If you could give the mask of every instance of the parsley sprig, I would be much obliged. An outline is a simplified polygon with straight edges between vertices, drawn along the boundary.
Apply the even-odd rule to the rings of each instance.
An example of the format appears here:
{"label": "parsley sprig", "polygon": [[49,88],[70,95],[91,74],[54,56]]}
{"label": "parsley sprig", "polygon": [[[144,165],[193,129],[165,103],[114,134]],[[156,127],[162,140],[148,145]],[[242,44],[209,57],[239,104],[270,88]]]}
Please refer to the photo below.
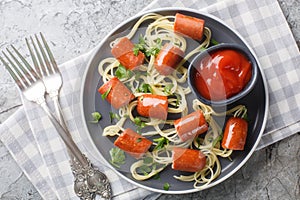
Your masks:
{"label": "parsley sprig", "polygon": [[110,163],[119,168],[123,164],[125,164],[125,155],[124,151],[123,151],[120,149],[116,147],[112,148],[109,152],[110,156],[111,156]]}
{"label": "parsley sprig", "polygon": [[108,89],[108,90],[105,91],[101,96],[103,100],[107,98],[108,95],[112,88],[111,85]]}
{"label": "parsley sprig", "polygon": [[150,84],[144,83],[143,83],[138,87],[137,92],[146,93],[152,93],[153,92]]}
{"label": "parsley sprig", "polygon": [[93,120],[89,122],[92,123],[98,123],[99,121],[102,117],[102,115],[98,112],[95,112],[91,113]]}
{"label": "parsley sprig", "polygon": [[146,43],[146,42],[143,36],[141,34],[139,38],[139,43],[135,44],[133,50],[135,56],[137,56],[140,50],[142,52],[147,56],[145,57],[156,56],[158,54],[162,47],[162,40],[159,38],[156,39],[153,47],[149,47]]}
{"label": "parsley sprig", "polygon": [[160,137],[160,138],[153,139],[154,142],[157,142],[157,144],[154,149],[155,150],[159,150],[163,148],[167,145],[169,144],[169,140],[168,139],[164,137]]}
{"label": "parsley sprig", "polygon": [[168,183],[164,183],[163,188],[164,190],[168,191],[170,187],[170,184]]}
{"label": "parsley sprig", "polygon": [[143,120],[139,117],[135,117],[134,120],[134,122],[137,127],[137,132],[140,133],[142,128],[144,128],[146,126],[146,122],[142,121]]}
{"label": "parsley sprig", "polygon": [[163,92],[167,95],[172,95],[171,90],[174,86],[173,84],[167,84],[169,85],[165,85]]}
{"label": "parsley sprig", "polygon": [[120,64],[117,69],[115,73],[115,76],[119,79],[127,79],[132,77],[133,76],[133,72],[131,70],[127,70],[124,66]]}
{"label": "parsley sprig", "polygon": [[109,112],[111,123],[112,123],[114,119],[120,120],[120,117],[117,113]]}

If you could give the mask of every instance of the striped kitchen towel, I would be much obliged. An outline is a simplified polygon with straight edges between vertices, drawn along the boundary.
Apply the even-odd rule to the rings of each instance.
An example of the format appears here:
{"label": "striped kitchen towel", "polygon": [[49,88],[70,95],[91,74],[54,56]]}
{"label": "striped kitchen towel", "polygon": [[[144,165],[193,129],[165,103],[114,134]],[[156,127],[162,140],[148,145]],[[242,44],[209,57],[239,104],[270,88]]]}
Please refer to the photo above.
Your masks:
{"label": "striped kitchen towel", "polygon": [[[154,0],[146,9],[165,7],[186,7],[212,14],[221,19],[231,27],[239,32],[253,49],[258,57],[266,77],[268,85],[270,104],[267,125],[258,148],[262,148],[296,133],[300,130],[300,74],[299,67],[300,61],[299,50],[277,1],[271,0],[191,0],[187,1],[173,0]],[[69,164],[69,159],[64,145],[40,107],[23,99],[23,106],[0,126],[1,139],[29,179],[37,189],[44,199],[78,199],[73,190],[73,176]],[[60,98],[67,124],[77,144],[96,166],[106,173],[110,180],[114,194],[114,199],[141,199],[149,195],[154,198],[156,194],[138,187],[124,180],[118,176],[108,167],[102,164],[101,160],[96,156],[95,151],[81,128],[78,112],[80,87],[83,72],[92,53],[90,52],[59,66],[63,76],[64,82]],[[49,102],[50,107],[54,106]]]}

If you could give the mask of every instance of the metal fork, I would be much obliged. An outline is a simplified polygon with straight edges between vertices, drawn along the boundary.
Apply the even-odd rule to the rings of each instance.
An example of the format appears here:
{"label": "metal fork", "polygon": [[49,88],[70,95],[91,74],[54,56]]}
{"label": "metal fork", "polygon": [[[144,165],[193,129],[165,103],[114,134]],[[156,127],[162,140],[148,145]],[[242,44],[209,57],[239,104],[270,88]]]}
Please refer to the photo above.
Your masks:
{"label": "metal fork", "polygon": [[[24,63],[22,64],[12,52],[8,48],[6,49],[9,55],[2,51],[3,54],[8,62],[6,62],[0,55],[0,59],[3,63],[23,94],[25,98],[38,104],[42,107],[58,132],[67,147],[71,157],[71,165],[73,173],[75,177],[74,186],[75,193],[82,199],[94,199],[97,194],[106,199],[111,199],[111,193],[112,193],[110,184],[106,176],[91,164],[91,162],[82,153],[72,138],[65,124],[61,113],[58,114],[59,118],[61,117],[62,123],[61,125],[59,122],[51,112],[45,100],[46,85],[50,83],[51,77],[54,77],[54,79],[61,78],[57,67],[52,71],[51,75],[44,73],[45,72],[50,71],[50,63],[54,66],[53,61],[55,61],[51,52],[41,33],[41,36],[49,58],[50,58],[50,62],[47,57],[36,35],[36,37],[42,56],[41,57],[36,46],[34,47],[39,61],[42,61],[42,57],[46,63],[47,68],[41,67],[40,75],[44,75],[43,79],[45,82],[42,81],[40,77],[22,55],[17,50],[14,46],[11,45],[12,48],[22,62]],[[56,86],[57,90],[55,89],[51,90],[47,89],[57,100],[57,108],[60,109],[57,95],[60,87]],[[27,40],[26,41],[30,52],[35,66],[39,66],[36,60]],[[34,44],[33,39],[32,42]]]}
{"label": "metal fork", "polygon": [[40,36],[43,42],[45,48],[48,55],[48,58],[37,36],[35,34],[35,38],[39,48],[40,52],[40,54],[37,47],[32,37],[30,37],[30,39],[35,51],[35,55],[29,43],[29,42],[27,38],[25,38],[27,46],[31,56],[34,66],[35,70],[39,76],[40,77],[41,77],[44,84],[47,92],[54,103],[55,109],[56,114],[61,125],[66,129],[68,129],[67,128],[62,112],[58,97],[59,96],[59,92],[63,84],[62,79],[60,72],[53,55],[42,33],[40,33]]}

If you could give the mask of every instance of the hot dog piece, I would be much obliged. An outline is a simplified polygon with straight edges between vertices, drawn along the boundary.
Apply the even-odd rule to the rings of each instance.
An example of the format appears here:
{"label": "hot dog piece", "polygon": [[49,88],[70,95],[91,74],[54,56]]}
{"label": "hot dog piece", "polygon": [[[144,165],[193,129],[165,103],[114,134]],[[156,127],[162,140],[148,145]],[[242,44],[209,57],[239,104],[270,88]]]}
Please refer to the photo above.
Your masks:
{"label": "hot dog piece", "polygon": [[184,15],[179,13],[178,12],[175,16],[174,28],[174,32],[178,33],[196,40],[201,40],[203,36],[204,26],[205,22],[204,20],[189,16]]}
{"label": "hot dog piece", "polygon": [[172,169],[181,171],[192,172],[196,172],[200,171],[205,167],[206,163],[206,157],[200,150],[188,149],[178,147],[174,147],[172,152],[173,152],[172,159],[173,157],[172,165]]}
{"label": "hot dog piece", "polygon": [[114,108],[118,109],[123,106],[127,105],[130,101],[134,99],[135,97],[132,93],[117,77],[113,77],[113,78],[101,86],[98,90],[98,92],[102,94],[102,95],[108,92],[106,99]]}
{"label": "hot dog piece", "polygon": [[227,149],[236,150],[243,150],[246,140],[248,129],[248,125],[247,121],[241,118],[233,117],[231,117],[226,123],[226,124],[222,141],[222,147]]}
{"label": "hot dog piece", "polygon": [[158,119],[166,120],[168,111],[168,101],[167,96],[156,95],[152,94],[144,94],[138,98],[137,109],[138,114],[145,117],[157,118]]}
{"label": "hot dog piece", "polygon": [[127,69],[131,70],[135,69],[144,62],[145,55],[140,51],[139,50],[138,55],[134,55],[133,48],[134,48],[134,44],[126,37],[125,37],[121,39],[120,38],[119,42],[114,45],[111,51],[112,55]]}
{"label": "hot dog piece", "polygon": [[155,67],[159,73],[166,76],[171,74],[176,68],[179,63],[183,58],[184,56],[184,52],[179,48],[169,43],[166,43],[162,48],[156,58],[154,64]]}
{"label": "hot dog piece", "polygon": [[198,110],[188,115],[174,121],[174,125],[178,135],[183,142],[188,140],[191,139],[192,139],[202,133],[206,132],[208,128],[208,126],[202,111]]}
{"label": "hot dog piece", "polygon": [[132,156],[137,159],[141,158],[144,154],[144,153],[148,151],[148,150],[152,144],[152,142],[129,128],[126,128],[119,137],[115,140],[114,145],[126,152]]}

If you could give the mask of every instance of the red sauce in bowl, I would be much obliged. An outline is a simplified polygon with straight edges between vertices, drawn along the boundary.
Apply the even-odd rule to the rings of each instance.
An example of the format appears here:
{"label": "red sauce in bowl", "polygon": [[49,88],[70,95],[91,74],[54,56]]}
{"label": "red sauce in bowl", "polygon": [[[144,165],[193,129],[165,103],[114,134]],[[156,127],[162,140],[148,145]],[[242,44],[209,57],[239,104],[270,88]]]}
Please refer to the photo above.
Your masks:
{"label": "red sauce in bowl", "polygon": [[247,84],[251,78],[252,74],[252,69],[251,62],[241,53],[235,50],[229,49],[222,50],[218,50],[214,52],[200,61],[196,67],[197,71],[194,78],[196,88],[201,95],[206,99],[215,101],[227,99],[233,96],[241,91]]}

